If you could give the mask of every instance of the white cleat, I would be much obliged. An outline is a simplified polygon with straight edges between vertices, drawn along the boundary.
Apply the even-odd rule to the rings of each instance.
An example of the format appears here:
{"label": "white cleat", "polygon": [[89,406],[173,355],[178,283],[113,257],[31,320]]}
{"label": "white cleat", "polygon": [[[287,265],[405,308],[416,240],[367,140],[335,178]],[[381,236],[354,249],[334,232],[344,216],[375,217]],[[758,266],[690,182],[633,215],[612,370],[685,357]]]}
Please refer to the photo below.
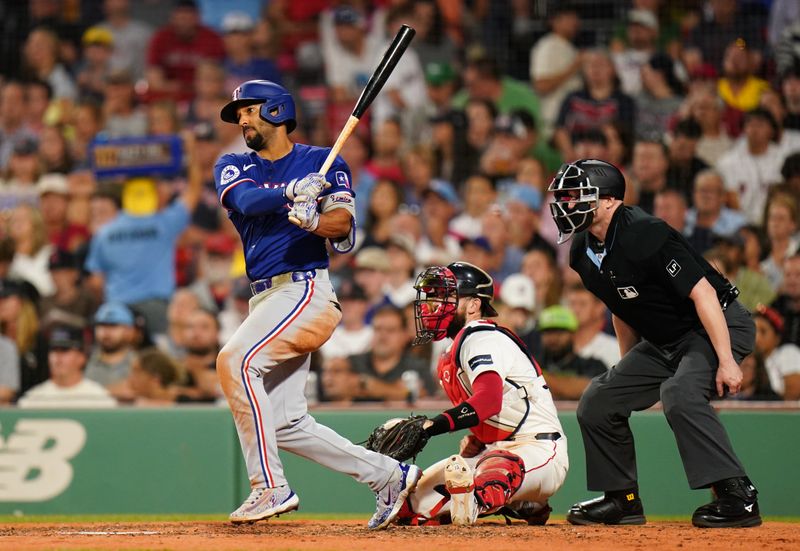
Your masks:
{"label": "white cleat", "polygon": [[274,488],[254,488],[249,496],[240,507],[230,514],[229,519],[233,524],[250,523],[261,520],[299,509],[299,497],[286,485]]}
{"label": "white cleat", "polygon": [[474,493],[473,471],[461,455],[453,455],[448,459],[444,470],[445,486],[450,495],[450,516],[453,524],[465,526],[474,525],[477,519],[479,508]]}

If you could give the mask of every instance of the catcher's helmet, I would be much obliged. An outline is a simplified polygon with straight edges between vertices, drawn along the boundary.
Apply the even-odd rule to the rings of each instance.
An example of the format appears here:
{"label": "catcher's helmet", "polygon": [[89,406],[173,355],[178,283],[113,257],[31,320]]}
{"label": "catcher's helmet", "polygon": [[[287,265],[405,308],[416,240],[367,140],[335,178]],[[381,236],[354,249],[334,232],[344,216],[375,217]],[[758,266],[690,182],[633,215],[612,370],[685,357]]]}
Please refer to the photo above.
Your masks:
{"label": "catcher's helmet", "polygon": [[251,80],[241,84],[232,92],[232,100],[222,108],[220,116],[223,121],[238,124],[237,111],[240,107],[262,103],[260,110],[261,118],[274,125],[286,124],[288,134],[296,128],[296,114],[294,101],[288,90],[282,86],[267,80]]}
{"label": "catcher's helmet", "polygon": [[621,172],[609,162],[592,159],[584,159],[562,165],[548,188],[555,195],[555,201],[550,203],[550,210],[559,231],[558,244],[562,243],[570,239],[574,234],[590,227],[594,217],[594,213],[598,206],[598,201],[602,196],[623,199],[625,192],[625,181]]}
{"label": "catcher's helmet", "polygon": [[494,295],[493,280],[490,275],[476,266],[465,262],[456,262],[446,266],[434,266],[427,269],[418,276],[414,286],[418,295],[414,302],[416,331],[417,336],[413,344],[423,344],[433,340],[438,341],[448,336],[448,328],[454,319],[460,297],[474,296],[480,298],[484,306],[484,314],[488,317],[498,316],[490,302]]}

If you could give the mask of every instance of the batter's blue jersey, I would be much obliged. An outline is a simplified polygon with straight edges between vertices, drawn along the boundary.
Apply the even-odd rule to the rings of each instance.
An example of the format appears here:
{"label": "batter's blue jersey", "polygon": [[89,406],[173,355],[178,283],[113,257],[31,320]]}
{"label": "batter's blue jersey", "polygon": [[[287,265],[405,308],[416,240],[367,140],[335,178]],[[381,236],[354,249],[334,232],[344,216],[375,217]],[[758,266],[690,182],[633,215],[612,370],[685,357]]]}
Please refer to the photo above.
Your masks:
{"label": "batter's blue jersey", "polygon": [[[313,234],[291,223],[287,217],[291,204],[287,202],[272,212],[255,216],[244,214],[233,205],[239,203],[236,196],[257,188],[275,189],[284,187],[291,181],[319,171],[330,149],[294,143],[292,152],[273,162],[259,157],[256,152],[222,155],[214,167],[217,194],[223,207],[227,209],[228,215],[240,234],[244,249],[248,277],[253,281],[270,277],[287,272],[327,268],[328,256],[324,238]],[[327,179],[332,185],[320,195],[325,196],[333,193],[355,195],[350,187],[351,177],[349,167],[338,155],[327,175]]]}

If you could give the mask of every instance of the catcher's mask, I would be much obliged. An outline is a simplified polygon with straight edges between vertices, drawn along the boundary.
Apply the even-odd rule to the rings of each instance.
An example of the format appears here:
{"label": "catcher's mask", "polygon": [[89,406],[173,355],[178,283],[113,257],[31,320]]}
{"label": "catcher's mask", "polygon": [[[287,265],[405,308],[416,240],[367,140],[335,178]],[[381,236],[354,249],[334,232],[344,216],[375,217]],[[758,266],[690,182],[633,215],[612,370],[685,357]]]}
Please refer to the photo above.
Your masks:
{"label": "catcher's mask", "polygon": [[548,188],[555,195],[555,201],[550,203],[550,210],[559,232],[558,244],[566,242],[576,233],[586,230],[591,226],[600,198],[607,197],[623,199],[625,191],[625,183],[624,178],[617,168],[603,160],[585,159],[570,163],[566,163],[562,165]]}
{"label": "catcher's mask", "polygon": [[418,276],[414,285],[418,295],[414,302],[415,314],[416,336],[412,344],[416,345],[444,339],[447,334],[447,328],[454,318],[458,303],[458,283],[456,277],[449,268],[442,266],[434,266],[427,269]]}

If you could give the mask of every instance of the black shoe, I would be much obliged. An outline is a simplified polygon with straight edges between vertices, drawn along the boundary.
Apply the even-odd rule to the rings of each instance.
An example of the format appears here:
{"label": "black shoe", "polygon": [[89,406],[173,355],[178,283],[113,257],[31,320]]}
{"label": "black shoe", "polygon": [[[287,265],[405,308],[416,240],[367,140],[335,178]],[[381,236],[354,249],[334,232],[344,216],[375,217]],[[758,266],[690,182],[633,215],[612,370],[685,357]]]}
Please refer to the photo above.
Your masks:
{"label": "black shoe", "polygon": [[719,481],[712,486],[716,499],[710,503],[700,507],[693,513],[692,522],[694,526],[703,528],[728,527],[754,527],[762,524],[757,499],[757,490],[746,476]]}
{"label": "black shoe", "polygon": [[646,523],[642,503],[639,497],[632,493],[621,496],[611,496],[607,494],[603,497],[577,503],[571,507],[566,516],[567,521],[576,525],[591,525],[595,524],[618,525],[642,525]]}
{"label": "black shoe", "polygon": [[549,519],[552,509],[549,504],[545,504],[543,508],[535,510],[532,503],[525,502],[521,507],[513,508],[506,506],[500,509],[497,513],[506,517],[507,524],[511,524],[509,519],[525,520],[530,525],[542,526],[546,524]]}

